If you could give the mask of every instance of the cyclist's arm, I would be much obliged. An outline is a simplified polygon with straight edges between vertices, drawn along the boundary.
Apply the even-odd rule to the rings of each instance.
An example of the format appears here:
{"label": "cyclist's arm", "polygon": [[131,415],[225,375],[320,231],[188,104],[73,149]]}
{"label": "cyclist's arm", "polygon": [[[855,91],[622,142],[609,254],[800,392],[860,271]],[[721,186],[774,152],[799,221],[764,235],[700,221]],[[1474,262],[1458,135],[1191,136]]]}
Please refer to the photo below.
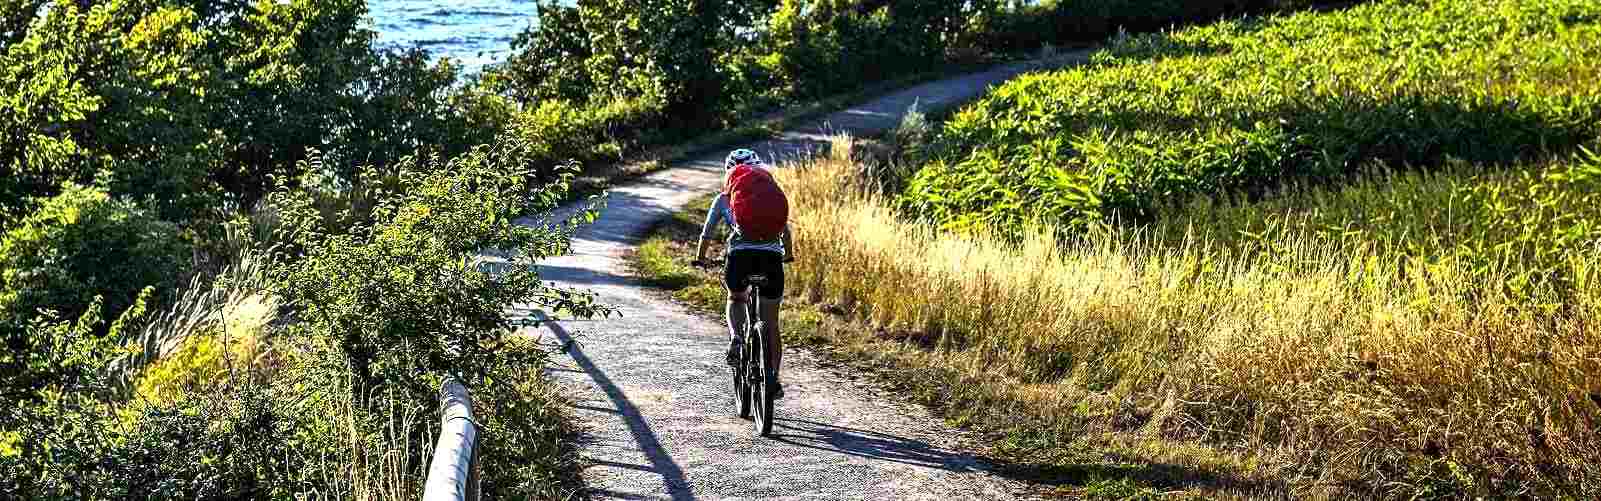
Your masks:
{"label": "cyclist's arm", "polygon": [[714,201],[708,211],[703,227],[701,235],[696,248],[696,257],[695,262],[701,262],[705,261],[706,243],[714,238],[717,230],[723,219],[724,213],[723,207],[726,202],[726,195],[720,194]]}
{"label": "cyclist's arm", "polygon": [[784,260],[789,261],[794,259],[795,252],[790,225],[786,223],[782,235],[782,244],[785,254]]}

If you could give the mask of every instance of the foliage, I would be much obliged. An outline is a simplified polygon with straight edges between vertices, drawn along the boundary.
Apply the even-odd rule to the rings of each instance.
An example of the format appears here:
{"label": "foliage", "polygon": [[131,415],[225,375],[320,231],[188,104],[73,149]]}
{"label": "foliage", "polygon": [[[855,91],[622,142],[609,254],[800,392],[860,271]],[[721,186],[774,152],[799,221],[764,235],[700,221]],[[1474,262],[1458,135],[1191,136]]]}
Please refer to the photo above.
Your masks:
{"label": "foliage", "polygon": [[[391,166],[399,163],[403,157],[433,148],[448,157],[464,153],[468,148],[488,141],[461,143],[453,142],[467,135],[459,112],[453,108],[450,91],[460,72],[449,60],[434,62],[425,50],[411,49],[375,54],[368,71],[355,83],[357,87],[348,110],[349,118],[336,131],[336,147],[328,156],[331,163],[352,168],[360,165]],[[354,172],[340,172],[341,179],[354,179]]]}
{"label": "foliage", "polygon": [[152,285],[164,298],[185,275],[190,251],[172,224],[159,221],[146,211],[127,201],[111,199],[104,191],[75,185],[61,187],[61,194],[47,200],[6,233],[0,247],[0,328],[8,332],[8,349],[18,349],[15,338],[42,308],[55,310],[64,318],[82,317],[96,297],[101,297],[106,311],[123,312],[132,306],[142,290]]}
{"label": "foliage", "polygon": [[[100,301],[97,297],[79,318],[61,321],[55,312],[47,312],[36,317],[16,333],[7,335],[8,348],[0,358],[4,372],[0,372],[0,393],[8,404],[0,413],[7,423],[28,424],[33,406],[57,400],[64,394],[102,392],[110,378],[107,369],[117,355],[119,345],[100,332],[103,327]],[[123,318],[136,318],[143,314],[147,292]],[[124,323],[120,318],[112,330],[119,331]],[[11,431],[9,426],[0,431]]]}
{"label": "foliage", "polygon": [[1007,84],[981,102],[957,114],[942,133],[943,146],[953,153],[922,168],[900,204],[947,228],[1016,230],[1034,218],[1083,230],[1114,216],[1125,221],[1147,221],[1163,206],[1183,202],[1197,194],[1236,193],[1260,197],[1289,179],[1336,180],[1378,161],[1397,166],[1430,167],[1452,157],[1475,162],[1507,162],[1549,151],[1562,152],[1601,133],[1601,85],[1589,78],[1601,49],[1601,12],[1593,1],[1544,0],[1536,2],[1377,2],[1343,11],[1232,21],[1172,33],[1121,38],[1087,67],[1028,76]]}
{"label": "foliage", "polygon": [[[40,319],[25,338],[40,344],[23,349],[22,376],[7,378],[7,398],[28,404],[8,410],[0,467],[9,479],[0,492],[23,497],[101,499],[133,497],[219,499],[277,499],[311,491],[392,498],[415,491],[436,427],[427,417],[437,406],[435,389],[444,376],[462,377],[483,397],[485,418],[498,440],[484,453],[509,465],[488,474],[490,491],[509,496],[562,496],[569,455],[560,401],[542,377],[543,353],[508,335],[517,324],[503,313],[511,304],[531,304],[578,317],[608,312],[585,295],[554,289],[540,282],[533,261],[566,250],[573,225],[594,213],[582,210],[572,219],[524,227],[516,218],[549,210],[564,199],[569,170],[545,185],[530,187],[527,173],[515,169],[527,145],[512,141],[477,148],[451,160],[416,155],[401,162],[392,187],[371,192],[372,206],[365,222],[329,226],[309,189],[284,183],[269,199],[278,220],[280,251],[265,277],[271,298],[280,298],[296,320],[269,336],[261,320],[242,319],[273,312],[190,312],[147,319],[143,299],[111,331],[153,324],[182,330],[198,315],[209,328],[194,331],[141,377],[133,400],[124,399],[111,377],[113,364],[133,354],[105,338],[86,335],[98,326],[98,303],[76,324]],[[214,294],[183,301],[178,307],[224,301],[229,309],[263,291],[219,283]],[[224,273],[224,280],[262,281],[244,268]],[[509,265],[494,273],[480,266],[482,257]],[[261,365],[260,353],[273,353],[270,367]]]}
{"label": "foliage", "polygon": [[595,83],[584,62],[592,56],[590,34],[579,15],[581,8],[562,4],[555,0],[539,0],[536,4],[538,24],[519,34],[512,44],[512,52],[507,61],[495,70],[486,73],[484,82],[490,87],[519,101],[530,103],[545,100],[584,101]]}
{"label": "foliage", "polygon": [[[208,122],[226,132],[225,165],[215,169],[213,175],[228,192],[240,196],[249,206],[274,185],[267,176],[295,165],[312,149],[322,147],[332,131],[351,125],[348,116],[367,104],[350,93],[374,68],[373,33],[360,26],[367,10],[364,0],[294,0],[290,1],[251,0],[222,4],[211,15],[222,22],[217,28],[219,53],[213,55],[220,103],[210,108]],[[365,159],[369,156],[361,150],[345,154],[346,158]],[[427,83],[427,76],[415,79]]]}
{"label": "foliage", "polygon": [[798,96],[815,97],[843,91],[860,84],[935,69],[942,61],[945,49],[944,40],[953,25],[964,13],[964,2],[904,1],[852,2],[785,0],[772,15],[766,28],[768,33],[760,63],[772,76],[772,85]]}
{"label": "foliage", "polygon": [[288,423],[294,416],[273,413],[271,403],[260,392],[234,392],[228,400],[192,401],[141,410],[125,425],[106,415],[109,408],[91,401],[53,404],[17,428],[22,429],[28,449],[19,455],[0,457],[0,470],[8,480],[0,486],[0,492],[9,497],[44,499],[273,499],[288,495],[301,465],[285,438],[293,436]]}
{"label": "foliage", "polygon": [[75,2],[8,2],[0,16],[24,19],[48,4],[42,16],[12,36],[16,41],[0,48],[0,123],[8,132],[0,142],[0,165],[6,170],[0,185],[0,205],[18,212],[25,197],[51,195],[65,182],[88,184],[102,178],[120,194],[151,195],[176,209],[192,209],[207,202],[206,167],[217,159],[218,139],[201,123],[206,72],[197,66],[206,42],[196,28],[201,21],[192,10],[172,8],[152,2],[118,2],[91,4]]}
{"label": "foliage", "polygon": [[1316,6],[1354,3],[1341,0],[1220,0],[1198,1],[1166,0],[1046,0],[1003,8],[984,9],[968,19],[969,26],[964,31],[965,43],[995,50],[1028,50],[1051,44],[1093,42],[1123,33],[1142,33],[1162,30],[1177,25],[1207,22],[1251,14],[1298,10]]}
{"label": "foliage", "polygon": [[[563,199],[571,171],[548,184],[530,190],[525,172],[509,169],[520,162],[524,144],[515,142],[481,147],[447,161],[435,156],[409,158],[400,164],[399,187],[376,203],[371,224],[345,233],[327,232],[322,213],[305,192],[282,187],[271,200],[283,219],[284,240],[298,255],[276,272],[285,288],[278,293],[297,310],[302,321],[291,328],[293,333],[336,350],[352,367],[360,389],[395,383],[424,399],[433,397],[431,376],[458,374],[473,378],[483,378],[511,324],[503,310],[511,304],[538,304],[584,316],[606,311],[589,302],[589,297],[551,288],[539,281],[535,260],[566,252],[572,221],[549,229],[519,225],[516,218],[550,210]],[[474,266],[473,255],[498,249],[514,271],[494,276]],[[576,218],[593,216],[581,211]]]}
{"label": "foliage", "polygon": [[569,415],[570,404],[557,385],[544,376],[548,362],[548,353],[529,337],[509,338],[492,372],[495,376],[472,388],[485,438],[479,462],[486,466],[481,472],[485,497],[563,499],[569,498],[576,473],[575,451],[568,440],[577,432]]}
{"label": "foliage", "polygon": [[[116,195],[148,200],[161,218],[182,223],[213,219],[209,211],[223,200],[239,200],[248,208],[274,185],[268,176],[295,166],[309,151],[334,141],[336,158],[383,165],[427,142],[455,154],[486,139],[480,121],[455,119],[473,101],[459,101],[449,88],[457,73],[449,65],[430,65],[421,52],[382,54],[372,47],[373,34],[360,26],[367,9],[363,0],[309,1],[254,0],[205,3],[165,0],[107,2],[34,1],[5,3],[0,12],[13,30],[0,52],[0,123],[10,132],[0,142],[0,213],[24,213],[26,198],[52,195],[63,182],[100,185]],[[22,21],[42,9],[44,14],[32,23]]]}
{"label": "foliage", "polygon": [[[1093,241],[1071,238],[1049,227],[1029,227],[1018,235],[946,232],[901,218],[842,155],[779,171],[792,203],[797,249],[794,297],[811,299],[859,323],[809,334],[890,371],[899,389],[941,411],[946,419],[991,432],[1005,456],[1032,465],[1079,468],[1084,448],[1151,468],[1183,486],[1288,484],[1290,497],[1595,497],[1601,459],[1596,423],[1601,422],[1601,329],[1601,275],[1597,275],[1594,185],[1574,180],[1595,173],[1590,156],[1551,163],[1532,174],[1463,168],[1431,179],[1409,173],[1394,184],[1376,183],[1289,202],[1175,213],[1171,228],[1110,227]],[[1475,253],[1502,246],[1512,249],[1486,260],[1432,259],[1413,253],[1416,248],[1452,251],[1459,246]],[[1567,281],[1504,286],[1549,266]],[[1247,223],[1281,229],[1255,236],[1233,231]],[[1350,221],[1351,227],[1324,229],[1324,221]],[[1363,232],[1341,242],[1335,231]]]}

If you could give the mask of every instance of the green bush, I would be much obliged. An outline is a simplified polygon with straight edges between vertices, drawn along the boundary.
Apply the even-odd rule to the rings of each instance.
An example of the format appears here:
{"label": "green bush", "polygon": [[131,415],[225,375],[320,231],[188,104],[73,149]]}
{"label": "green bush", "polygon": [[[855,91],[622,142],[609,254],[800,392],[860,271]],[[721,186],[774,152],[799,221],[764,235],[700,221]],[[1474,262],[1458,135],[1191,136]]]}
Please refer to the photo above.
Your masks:
{"label": "green bush", "polygon": [[663,115],[656,104],[637,100],[620,100],[601,106],[583,106],[564,100],[547,100],[524,112],[515,114],[507,124],[507,133],[518,141],[523,149],[521,156],[521,168],[534,172],[538,180],[552,180],[560,166],[576,160],[582,163],[619,162],[625,149],[650,140],[641,135],[657,129]]}
{"label": "green bush", "polygon": [[838,2],[793,0],[785,2],[769,19],[762,63],[773,76],[775,84],[797,97],[812,98],[853,89],[864,84],[937,69],[942,65],[946,46],[943,38],[956,30],[956,22],[966,11],[962,3],[923,1],[845,3]]}
{"label": "green bush", "polygon": [[387,165],[427,143],[453,155],[490,138],[472,118],[474,100],[457,101],[455,67],[430,64],[424,52],[384,54],[373,46],[375,34],[362,26],[367,4],[362,0],[203,3],[169,0],[129,2],[28,1],[0,4],[0,15],[10,28],[0,46],[0,125],[8,133],[0,137],[0,215],[26,213],[25,199],[52,195],[63,182],[104,185],[112,194],[146,200],[163,220],[212,222],[208,212],[227,200],[249,208],[274,186],[270,176],[293,169],[309,149],[336,144],[328,153],[353,165]]}
{"label": "green bush", "polygon": [[1473,2],[1456,0],[1425,3],[1390,0],[1342,11],[1224,22],[1174,33],[1121,38],[1086,67],[1027,76],[1003,86],[981,102],[955,115],[942,132],[942,151],[956,151],[923,167],[901,199],[901,205],[948,228],[991,227],[1014,230],[1033,217],[1082,229],[1114,216],[1124,220],[1147,221],[1161,206],[1184,202],[1199,194],[1240,193],[1259,198],[1289,179],[1338,180],[1376,161],[1395,166],[1430,167],[1450,157],[1475,162],[1509,162],[1547,152],[1567,151],[1601,131],[1601,84],[1591,78],[1601,52],[1601,5],[1575,0]]}
{"label": "green bush", "polygon": [[0,246],[0,322],[8,332],[19,331],[43,309],[55,310],[64,318],[79,318],[98,295],[104,298],[104,311],[121,312],[131,307],[142,289],[151,285],[166,295],[186,275],[192,253],[172,224],[156,220],[147,211],[127,201],[112,199],[102,190],[69,184],[6,233]]}
{"label": "green bush", "polygon": [[[571,227],[535,228],[516,224],[517,218],[553,209],[565,197],[572,170],[558,172],[555,180],[543,185],[529,185],[529,173],[518,169],[525,150],[518,140],[483,147],[447,161],[435,156],[409,158],[400,165],[399,186],[376,201],[369,224],[359,224],[346,231],[329,231],[313,197],[302,191],[282,187],[270,200],[283,219],[280,237],[296,255],[275,271],[285,303],[296,305],[299,321],[290,332],[340,354],[350,365],[360,389],[392,384],[412,391],[420,399],[432,399],[435,389],[427,377],[454,374],[482,378],[498,355],[495,348],[514,324],[503,312],[513,304],[543,304],[550,310],[585,315],[606,311],[589,302],[589,296],[553,289],[539,280],[534,261],[566,251]],[[493,251],[514,265],[511,273],[493,275],[474,266],[474,255]]]}

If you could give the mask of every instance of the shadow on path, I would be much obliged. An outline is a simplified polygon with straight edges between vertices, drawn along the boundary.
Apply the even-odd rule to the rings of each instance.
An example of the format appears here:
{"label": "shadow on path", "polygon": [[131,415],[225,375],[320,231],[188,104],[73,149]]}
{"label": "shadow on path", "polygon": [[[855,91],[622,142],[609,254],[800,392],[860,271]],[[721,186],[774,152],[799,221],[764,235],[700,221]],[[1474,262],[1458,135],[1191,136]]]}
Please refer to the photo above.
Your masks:
{"label": "shadow on path", "polygon": [[969,456],[940,449],[921,441],[878,432],[831,425],[808,420],[779,418],[775,420],[775,433],[771,436],[776,441],[791,445],[865,458],[876,461],[885,461],[962,473],[983,469],[977,460]]}
{"label": "shadow on path", "polygon": [[[547,316],[543,311],[535,310],[532,314],[567,347],[567,351],[578,366],[588,374],[613,403],[628,427],[641,451],[645,454],[650,464],[649,469],[629,464],[630,468],[659,474],[673,501],[691,501],[695,499],[683,470],[663,449],[659,439],[636,407],[613,381],[589,359],[566,330]],[[612,463],[598,463],[603,466]]]}

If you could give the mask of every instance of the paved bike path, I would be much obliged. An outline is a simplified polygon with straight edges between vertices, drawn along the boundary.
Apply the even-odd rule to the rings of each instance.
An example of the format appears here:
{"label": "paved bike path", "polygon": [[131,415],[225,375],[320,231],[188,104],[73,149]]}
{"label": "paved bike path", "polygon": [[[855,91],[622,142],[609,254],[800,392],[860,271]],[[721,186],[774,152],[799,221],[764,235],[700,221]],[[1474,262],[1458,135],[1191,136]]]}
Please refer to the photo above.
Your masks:
{"label": "paved bike path", "polygon": [[[907,404],[830,369],[805,350],[787,350],[783,370],[787,398],[778,402],[773,437],[757,438],[749,422],[734,416],[724,355],[725,326],[648,292],[628,273],[625,252],[641,241],[652,224],[719,186],[723,155],[714,152],[613,188],[601,217],[575,235],[572,254],[539,263],[542,278],[559,286],[596,292],[599,302],[616,308],[623,316],[597,320],[548,322],[530,334],[570,348],[553,359],[553,374],[574,401],[577,417],[586,431],[580,448],[587,494],[599,499],[1007,499],[1017,487],[990,473],[991,465],[960,451],[960,436],[921,407]],[[770,158],[801,154],[824,147],[830,134],[844,132],[860,136],[894,127],[914,102],[926,110],[966,100],[1036,65],[1015,64],[975,74],[923,84],[833,114],[768,141],[746,145]]]}

